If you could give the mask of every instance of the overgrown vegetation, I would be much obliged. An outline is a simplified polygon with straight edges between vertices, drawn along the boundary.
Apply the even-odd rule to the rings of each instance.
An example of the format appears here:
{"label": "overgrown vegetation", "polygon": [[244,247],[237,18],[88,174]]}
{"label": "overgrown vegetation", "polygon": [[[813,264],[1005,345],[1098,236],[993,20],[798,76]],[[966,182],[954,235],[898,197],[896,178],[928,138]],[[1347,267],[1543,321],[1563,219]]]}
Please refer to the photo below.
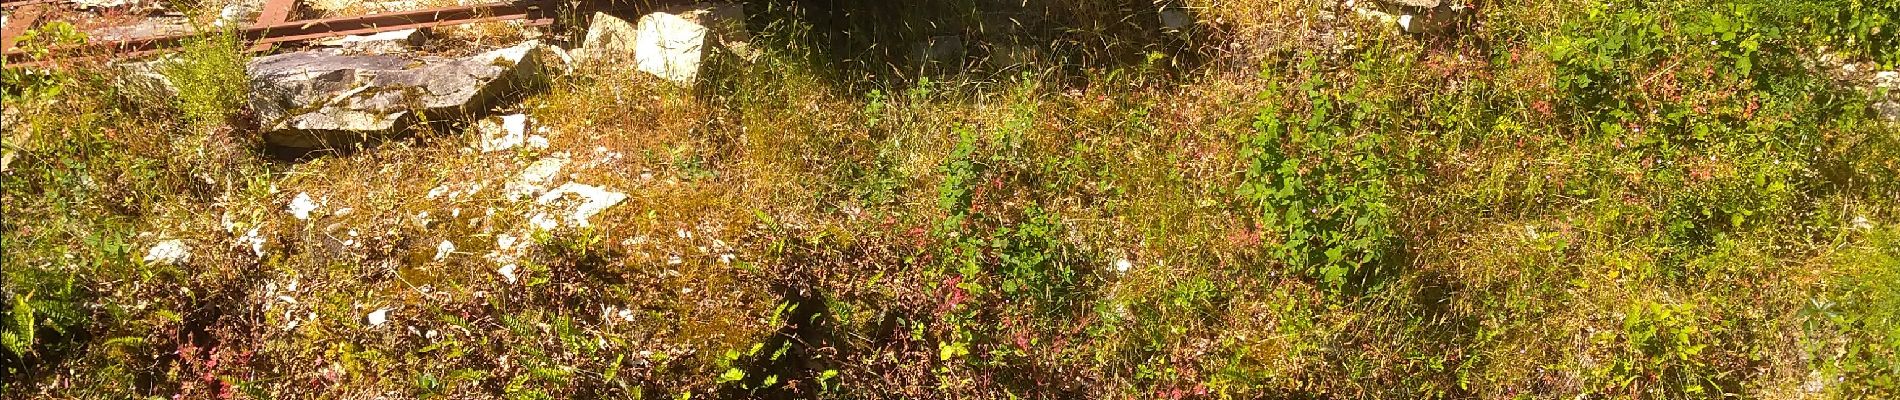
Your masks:
{"label": "overgrown vegetation", "polygon": [[[1892,398],[1900,389],[1900,126],[1868,111],[1888,93],[1868,89],[1867,71],[1900,65],[1900,2],[1883,0],[1476,3],[1446,33],[1406,34],[1332,2],[1086,0],[1047,3],[943,1],[914,5],[747,2],[760,58],[723,67],[696,91],[612,68],[583,67],[520,105],[549,146],[474,152],[475,134],[441,123],[355,153],[273,159],[245,118],[243,56],[231,35],[208,35],[158,70],[180,93],[161,102],[126,89],[121,69],[83,65],[55,74],[7,75],[5,151],[14,158],[1,183],[0,397],[557,398]],[[533,205],[505,194],[525,167],[552,159],[568,160],[558,179],[621,190],[629,197],[582,228],[539,228]],[[943,35],[971,42],[962,66],[918,68],[904,48]],[[147,260],[151,247],[173,239],[189,245],[191,258],[176,264]],[[1161,13],[1179,6],[1199,21],[1186,31],[1162,29]],[[1017,46],[1039,53],[1019,64],[991,62]]]}

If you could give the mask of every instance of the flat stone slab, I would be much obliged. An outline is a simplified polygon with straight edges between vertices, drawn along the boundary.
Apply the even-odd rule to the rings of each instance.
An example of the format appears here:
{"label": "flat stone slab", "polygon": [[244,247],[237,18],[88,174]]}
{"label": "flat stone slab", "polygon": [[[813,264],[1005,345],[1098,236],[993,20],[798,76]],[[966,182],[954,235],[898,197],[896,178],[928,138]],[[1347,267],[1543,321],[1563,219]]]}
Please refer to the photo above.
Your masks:
{"label": "flat stone slab", "polygon": [[421,57],[403,54],[369,55],[346,55],[334,49],[315,50],[272,55],[253,60],[247,70],[253,84],[249,102],[257,112],[266,142],[279,146],[310,149],[330,148],[397,133],[423,118],[431,120],[457,120],[483,113],[503,100],[544,85],[549,78],[566,70],[566,56],[559,49],[530,40],[516,46],[462,58]]}

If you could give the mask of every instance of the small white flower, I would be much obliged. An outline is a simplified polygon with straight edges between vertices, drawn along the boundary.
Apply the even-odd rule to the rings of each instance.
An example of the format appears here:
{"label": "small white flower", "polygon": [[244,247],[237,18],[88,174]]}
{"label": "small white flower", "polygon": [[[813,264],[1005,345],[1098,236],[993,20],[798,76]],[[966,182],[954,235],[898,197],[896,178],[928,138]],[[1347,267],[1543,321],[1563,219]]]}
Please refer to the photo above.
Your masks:
{"label": "small white flower", "polygon": [[1132,267],[1132,262],[1126,259],[1118,259],[1114,264],[1114,269],[1119,273],[1125,273],[1129,271]]}
{"label": "small white flower", "polygon": [[387,322],[387,316],[389,309],[387,308],[380,308],[374,311],[373,311],[367,315],[367,321],[370,326],[379,326]]}
{"label": "small white flower", "polygon": [[434,257],[435,261],[439,262],[444,260],[456,250],[456,246],[451,242],[447,240],[443,240],[436,248],[436,253]]}

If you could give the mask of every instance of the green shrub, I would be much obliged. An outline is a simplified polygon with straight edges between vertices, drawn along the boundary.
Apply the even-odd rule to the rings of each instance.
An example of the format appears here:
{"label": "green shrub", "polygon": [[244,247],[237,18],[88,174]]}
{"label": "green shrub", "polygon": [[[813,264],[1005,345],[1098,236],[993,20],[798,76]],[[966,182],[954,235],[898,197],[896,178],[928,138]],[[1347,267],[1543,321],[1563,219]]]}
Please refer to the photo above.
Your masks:
{"label": "green shrub", "polygon": [[244,44],[233,30],[211,32],[190,40],[171,61],[161,63],[159,73],[167,78],[178,94],[172,102],[185,119],[199,129],[218,126],[243,106],[248,89],[248,79],[245,70],[249,58],[243,51]]}
{"label": "green shrub", "polygon": [[[1270,104],[1255,117],[1253,131],[1241,148],[1246,175],[1236,194],[1258,210],[1259,225],[1279,236],[1268,245],[1268,253],[1280,262],[1335,289],[1361,283],[1385,258],[1396,242],[1389,199],[1385,136],[1368,119],[1372,117],[1360,108],[1359,91],[1340,94],[1316,73],[1295,91],[1307,108],[1298,114],[1282,111],[1285,105]],[[1305,70],[1316,68],[1309,57]]]}

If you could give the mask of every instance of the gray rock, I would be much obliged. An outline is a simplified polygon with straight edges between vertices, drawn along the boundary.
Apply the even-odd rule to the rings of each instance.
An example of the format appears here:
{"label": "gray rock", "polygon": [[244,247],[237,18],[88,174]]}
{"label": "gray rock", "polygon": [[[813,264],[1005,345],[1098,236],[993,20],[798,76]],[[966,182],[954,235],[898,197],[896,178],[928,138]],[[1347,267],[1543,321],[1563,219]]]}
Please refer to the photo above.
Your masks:
{"label": "gray rock", "polygon": [[476,147],[480,151],[486,153],[513,149],[525,145],[531,148],[546,148],[546,139],[539,136],[528,134],[529,126],[533,123],[528,116],[521,114],[506,115],[490,117],[477,122],[475,130],[480,137]]}
{"label": "gray rock", "polygon": [[267,142],[279,146],[308,149],[329,148],[396,133],[421,119],[448,120],[483,112],[505,98],[542,86],[552,76],[566,70],[566,56],[557,48],[532,41],[512,47],[463,58],[440,58],[403,55],[343,55],[334,50],[316,50],[281,54],[254,59],[247,69],[253,84],[249,102],[256,112]]}
{"label": "gray rock", "polygon": [[1886,101],[1873,104],[1872,108],[1880,119],[1890,122],[1900,122],[1900,101]]}
{"label": "gray rock", "polygon": [[638,69],[676,83],[690,84],[696,81],[712,56],[723,48],[744,59],[754,57],[745,42],[750,38],[745,34],[743,9],[730,5],[696,5],[688,7],[660,11],[645,15],[636,23],[633,55]]}
{"label": "gray rock", "polygon": [[953,71],[960,70],[967,55],[967,51],[961,38],[957,36],[934,36],[914,46],[912,50],[913,58],[919,69],[927,73]]}
{"label": "gray rock", "polygon": [[147,254],[143,257],[143,261],[149,264],[177,266],[190,262],[192,255],[190,246],[180,239],[170,239],[156,243],[148,249]]}
{"label": "gray rock", "polygon": [[1882,71],[1876,73],[1872,80],[1873,86],[1877,89],[1886,89],[1896,91],[1900,91],[1900,71]]}
{"label": "gray rock", "polygon": [[152,60],[116,64],[118,74],[114,77],[116,85],[122,93],[135,100],[142,103],[159,104],[174,98],[178,95],[178,90],[168,77],[163,74],[164,67],[176,61],[171,58],[161,58]]}
{"label": "gray rock", "polygon": [[600,62],[609,63],[620,62],[632,59],[637,40],[637,32],[633,23],[604,12],[595,12],[576,58],[582,62]]}
{"label": "gray rock", "polygon": [[1159,12],[1159,17],[1162,28],[1168,31],[1181,31],[1190,28],[1194,23],[1192,16],[1185,10],[1178,8],[1168,8]]}

